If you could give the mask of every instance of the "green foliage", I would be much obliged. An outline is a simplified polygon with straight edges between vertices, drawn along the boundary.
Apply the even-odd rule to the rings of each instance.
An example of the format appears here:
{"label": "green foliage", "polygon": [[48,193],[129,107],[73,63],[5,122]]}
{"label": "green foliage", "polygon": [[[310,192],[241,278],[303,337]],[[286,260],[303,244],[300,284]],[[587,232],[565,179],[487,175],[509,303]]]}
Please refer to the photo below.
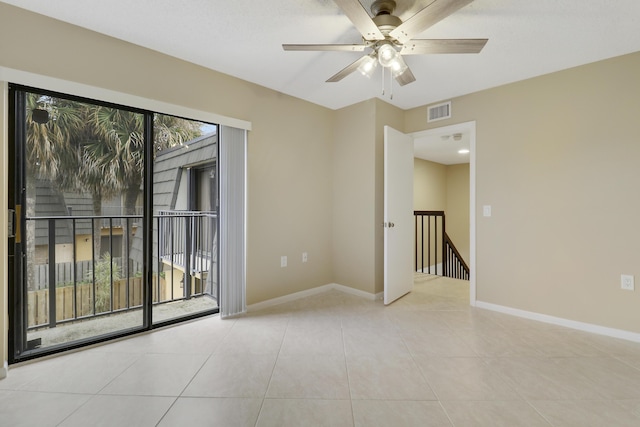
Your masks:
{"label": "green foliage", "polygon": [[[27,98],[27,164],[31,175],[51,180],[63,191],[85,192],[106,199],[132,188],[139,189],[142,179],[144,155],[144,115],[140,113],[43,95],[28,93]],[[198,122],[165,115],[153,114],[154,152],[182,144],[201,135]],[[34,109],[47,110],[50,119],[45,123],[38,123],[31,118]]]}
{"label": "green foliage", "polygon": [[121,279],[121,274],[120,269],[115,261],[113,261],[111,255],[107,251],[100,260],[96,261],[94,270],[89,270],[85,277],[85,278],[90,284],[93,279],[95,270],[95,313],[99,313],[109,311],[111,307],[111,284]]}
{"label": "green foliage", "polygon": [[[110,107],[50,96],[28,93],[26,97],[27,151],[27,172],[30,182],[34,177],[49,180],[60,190],[92,195],[93,216],[101,215],[102,201],[124,195],[125,214],[132,215],[135,211],[135,204],[142,184],[144,168],[144,114]],[[154,152],[184,143],[200,135],[200,128],[197,122],[171,116],[153,114]],[[33,120],[33,110],[46,110],[50,119],[44,123]],[[100,253],[100,227],[97,219],[94,234],[94,253]],[[34,206],[34,194],[29,193],[27,206]]]}

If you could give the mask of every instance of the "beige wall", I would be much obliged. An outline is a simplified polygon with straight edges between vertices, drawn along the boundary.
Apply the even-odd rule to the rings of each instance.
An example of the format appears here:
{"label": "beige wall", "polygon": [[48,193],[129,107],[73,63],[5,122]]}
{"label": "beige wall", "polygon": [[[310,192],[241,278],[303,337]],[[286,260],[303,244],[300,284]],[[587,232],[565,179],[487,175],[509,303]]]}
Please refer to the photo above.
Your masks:
{"label": "beige wall", "polygon": [[445,212],[446,218],[446,231],[467,264],[470,262],[469,253],[470,229],[469,206],[470,189],[469,184],[469,164],[445,165],[421,159],[414,158],[414,210],[440,210]]}
{"label": "beige wall", "polygon": [[[640,333],[640,293],[620,290],[620,273],[632,274],[640,278],[640,200],[638,196],[640,147],[637,122],[640,115],[640,52],[452,99],[452,119],[436,123],[440,126],[475,120],[477,125],[476,144],[477,258],[477,299],[481,301],[538,313]],[[406,132],[423,130],[426,106],[406,111]],[[482,205],[492,205],[492,217],[482,217]]]}
{"label": "beige wall", "polygon": [[334,282],[374,294],[376,281],[375,262],[375,213],[376,180],[375,169],[376,160],[375,133],[375,100],[370,100],[341,109],[337,111],[333,144],[333,197],[331,213],[333,217],[332,232],[333,241],[332,247]]}
{"label": "beige wall", "polygon": [[446,231],[458,250],[460,254],[469,266],[470,260],[470,217],[469,213],[470,205],[470,167],[468,163],[465,164],[449,165],[446,168]]}
{"label": "beige wall", "polygon": [[[333,182],[331,141],[333,137],[334,113],[324,108],[273,92],[268,98],[251,100],[261,106],[250,117],[253,129],[249,134],[248,157],[247,303],[251,304],[333,282],[331,224],[332,186]],[[283,254],[288,256],[288,267],[280,268],[280,258]],[[302,254],[305,250],[308,254],[308,263],[302,263]]]}
{"label": "beige wall", "polygon": [[414,210],[445,210],[447,203],[447,169],[446,165],[441,164],[418,158],[414,158]]}
{"label": "beige wall", "polygon": [[341,109],[337,111],[333,149],[333,265],[335,282],[347,286],[370,293],[379,293],[383,291],[383,253],[384,236],[383,232],[384,194],[384,126],[388,125],[402,131],[404,115],[403,111],[376,98]]}

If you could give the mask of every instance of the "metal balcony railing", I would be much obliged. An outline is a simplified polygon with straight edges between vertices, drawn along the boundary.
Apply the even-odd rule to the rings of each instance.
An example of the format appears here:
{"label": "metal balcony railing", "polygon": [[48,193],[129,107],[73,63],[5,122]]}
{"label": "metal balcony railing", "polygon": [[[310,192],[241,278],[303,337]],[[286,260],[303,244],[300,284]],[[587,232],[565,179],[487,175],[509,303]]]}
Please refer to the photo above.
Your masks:
{"label": "metal balcony railing", "polygon": [[[158,262],[169,267],[169,271],[180,270],[183,274],[181,287],[184,291],[183,297],[187,299],[195,295],[209,294],[217,299],[217,287],[215,282],[217,275],[217,213],[213,212],[193,211],[160,211],[156,217],[158,234],[157,249]],[[172,281],[169,287],[171,291],[170,300],[176,299],[173,273],[168,280]],[[159,265],[157,270],[162,272],[163,266]],[[188,287],[184,284],[193,284]]]}
{"label": "metal balcony railing", "polygon": [[[141,223],[142,215],[27,217],[27,229],[36,230],[36,224],[46,224],[47,244],[36,244],[35,238],[28,245],[25,277],[27,281],[27,321],[29,330],[45,326],[54,327],[58,324],[142,308],[145,289],[151,290],[153,305],[205,295],[209,295],[217,299],[217,214],[213,212],[161,211],[154,218],[154,259],[152,282],[149,286],[143,282],[141,250],[142,244],[141,228],[132,226]],[[94,256],[94,239],[97,234],[107,246],[102,245],[102,256]],[[121,251],[121,257],[112,257],[114,250]],[[118,236],[122,236],[118,244],[113,244]],[[96,228],[102,228],[101,233],[96,233]],[[123,230],[131,230],[132,235]]]}

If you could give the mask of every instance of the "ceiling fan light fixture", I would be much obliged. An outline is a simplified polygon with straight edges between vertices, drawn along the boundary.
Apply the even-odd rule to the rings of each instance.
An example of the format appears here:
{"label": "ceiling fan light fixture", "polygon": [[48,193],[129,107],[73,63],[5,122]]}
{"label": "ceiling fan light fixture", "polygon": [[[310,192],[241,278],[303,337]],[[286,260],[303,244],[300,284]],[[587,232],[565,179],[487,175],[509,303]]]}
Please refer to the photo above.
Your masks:
{"label": "ceiling fan light fixture", "polygon": [[384,43],[378,47],[377,52],[377,57],[378,61],[383,67],[387,68],[392,67],[393,62],[397,62],[400,55],[396,49],[389,43]]}
{"label": "ceiling fan light fixture", "polygon": [[358,71],[364,76],[370,78],[374,71],[377,66],[377,60],[374,55],[370,55],[365,57],[362,62],[358,67]]}
{"label": "ceiling fan light fixture", "polygon": [[401,75],[407,70],[408,66],[404,60],[401,55],[398,55],[396,59],[391,63],[390,67],[392,74],[393,77],[395,78]]}

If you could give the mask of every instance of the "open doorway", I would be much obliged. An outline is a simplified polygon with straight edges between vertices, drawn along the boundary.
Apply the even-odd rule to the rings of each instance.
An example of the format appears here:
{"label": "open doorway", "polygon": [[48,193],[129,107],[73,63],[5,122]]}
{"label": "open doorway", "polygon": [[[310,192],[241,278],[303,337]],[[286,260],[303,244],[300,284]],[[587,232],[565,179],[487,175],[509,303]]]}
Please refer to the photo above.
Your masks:
{"label": "open doorway", "polygon": [[[414,196],[415,210],[437,210],[446,211],[448,205],[458,210],[456,213],[447,212],[447,216],[451,216],[455,239],[457,237],[461,247],[461,252],[467,259],[470,271],[469,277],[470,299],[470,304],[475,306],[476,296],[476,287],[475,280],[476,276],[475,231],[476,220],[475,215],[475,179],[476,129],[475,122],[467,122],[413,133],[414,145],[414,154],[416,158],[416,175],[420,174],[419,167],[424,161],[422,173],[426,175],[432,175],[429,179],[442,181],[434,185],[441,186],[441,194],[422,194]],[[450,194],[447,202],[447,175],[458,182],[463,177],[468,173],[468,206]],[[460,181],[454,185],[449,185],[451,189],[460,188]],[[420,186],[415,183],[416,189],[420,193]],[[459,211],[466,208],[466,212]]]}

